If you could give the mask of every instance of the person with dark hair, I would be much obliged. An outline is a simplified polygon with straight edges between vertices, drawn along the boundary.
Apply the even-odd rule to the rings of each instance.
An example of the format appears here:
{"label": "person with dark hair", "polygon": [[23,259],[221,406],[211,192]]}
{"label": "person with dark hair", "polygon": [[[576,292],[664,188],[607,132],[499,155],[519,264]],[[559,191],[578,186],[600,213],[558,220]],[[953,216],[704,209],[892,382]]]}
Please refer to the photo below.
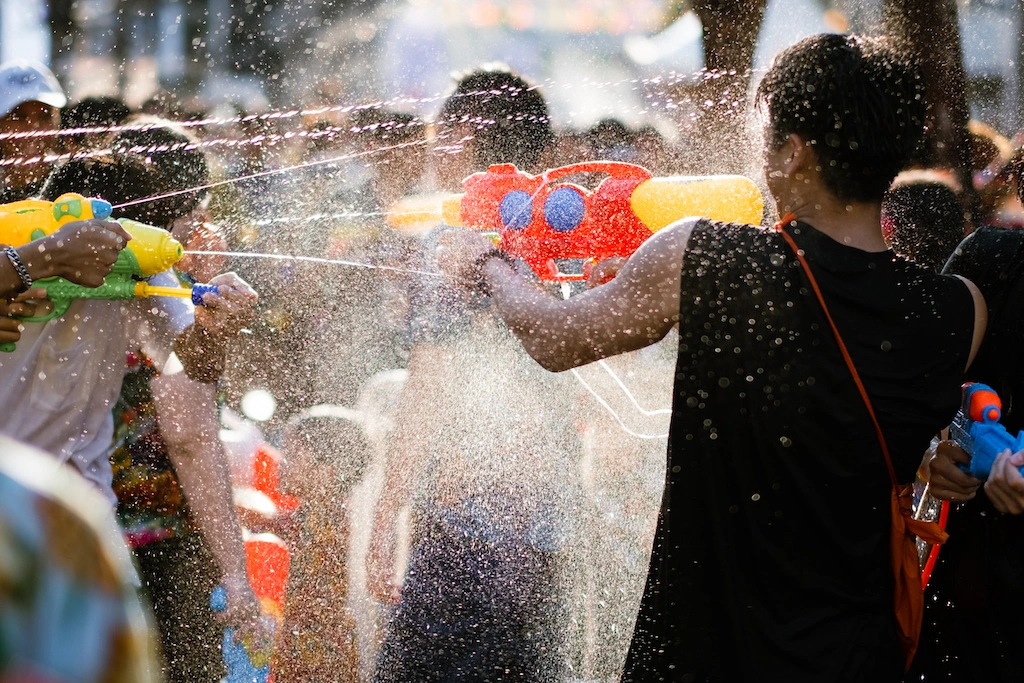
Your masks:
{"label": "person with dark hair", "polygon": [[[611,282],[566,300],[547,296],[517,274],[485,237],[466,231],[445,236],[440,259],[447,272],[478,284],[525,348],[546,369],[560,371],[657,342],[679,323],[679,343],[664,495],[648,578],[622,681],[899,681],[913,629],[897,628],[890,546],[896,492],[914,479],[922,449],[958,409],[961,379],[984,333],[984,303],[972,283],[931,273],[894,255],[884,244],[880,224],[881,200],[923,135],[924,105],[916,64],[880,39],[825,34],[809,37],[779,55],[761,83],[758,98],[768,116],[763,170],[782,219],[773,230],[687,218],[656,233],[637,250]],[[920,578],[910,576],[904,586],[920,589]]]}
{"label": "person with dark hair", "polygon": [[[928,588],[934,599],[927,599],[921,651],[905,681],[979,681],[1009,683],[1024,680],[1024,653],[1018,645],[1024,641],[1024,548],[1024,479],[1018,470],[1024,463],[1024,454],[1006,452],[997,459],[992,476],[983,485],[958,467],[970,461],[969,456],[951,441],[936,442],[926,455],[931,495],[954,502],[947,528],[950,538],[942,549]],[[989,384],[1001,396],[1003,409],[1000,421],[1014,435],[1024,428],[1024,411],[1018,405],[1024,398],[1024,365],[1020,351],[1024,342],[1024,230],[982,226],[958,245],[943,271],[972,279],[982,291],[988,306],[988,329],[976,360],[965,379]],[[1024,156],[1019,156],[1011,169],[1016,178],[1019,196],[1024,204]]]}
{"label": "person with dark hair", "polygon": [[[488,309],[485,298],[433,278],[410,294],[408,381],[403,389],[387,454],[386,478],[376,507],[367,564],[368,591],[384,604],[391,605],[374,679],[379,683],[462,681],[562,681],[567,670],[567,623],[562,575],[583,491],[577,475],[582,448],[565,377],[552,381],[523,353],[516,341]],[[438,124],[438,140],[450,148],[437,159],[449,188],[471,172],[485,170],[488,164],[513,162],[533,173],[544,146],[553,137],[541,94],[512,72],[486,69],[466,75],[445,103]],[[398,514],[407,505],[412,506],[412,548],[403,582],[395,581]],[[436,244],[443,227],[426,238],[419,270],[435,269]]]}
{"label": "person with dark hair", "polygon": [[471,173],[497,163],[511,163],[523,170],[534,170],[540,155],[554,140],[546,102],[536,86],[502,64],[487,64],[459,77],[453,90],[447,97],[437,118],[438,150],[438,172],[440,189],[459,191],[461,180]]}
{"label": "person with dark hair", "polygon": [[281,683],[355,683],[358,679],[358,656],[356,650],[354,620],[346,604],[349,594],[347,561],[350,532],[348,501],[352,488],[362,477],[373,453],[358,413],[342,406],[321,404],[306,409],[290,420],[284,438],[281,490],[302,500],[298,511],[299,527],[297,537],[289,542],[291,560],[285,602],[281,642],[276,654],[275,679]]}
{"label": "person with dark hair", "polygon": [[[224,672],[219,649],[220,630],[209,609],[210,589],[222,578],[209,553],[220,561],[229,598],[227,620],[235,626],[254,632],[259,608],[247,580],[240,532],[232,504],[226,462],[219,448],[213,387],[224,364],[225,342],[249,322],[256,295],[243,280],[231,273],[212,278],[219,291],[204,295],[205,306],[195,309],[184,299],[161,297],[144,301],[83,300],[74,302],[65,314],[46,323],[29,322],[16,350],[0,359],[0,431],[42,448],[77,467],[118,509],[119,520],[138,562],[144,589],[158,622],[167,679],[172,682],[219,681]],[[166,228],[199,199],[197,193],[177,194],[175,203],[145,201],[152,197],[205,184],[205,178],[187,175],[190,141],[185,137],[153,135],[162,145],[143,154],[117,144],[111,156],[73,159],[56,169],[43,187],[43,196],[51,200],[72,191],[126,205],[121,213]],[[176,286],[179,282],[171,270],[150,278],[155,285]],[[174,377],[170,360],[173,350],[185,372]],[[203,543],[196,526],[208,535],[209,550]],[[173,139],[184,146],[163,145]]]}
{"label": "person with dark hair", "polygon": [[[242,533],[232,501],[228,462],[216,434],[219,428],[214,374],[196,379],[155,362],[145,342],[130,347],[120,396],[114,408],[115,428],[110,460],[114,475],[113,487],[118,499],[118,517],[138,565],[145,594],[154,610],[159,633],[164,677],[171,683],[217,682],[224,674],[219,646],[223,627],[208,609],[212,587],[223,583],[228,593],[228,608],[220,619],[249,636],[260,632],[260,608],[248,580]],[[166,229],[188,245],[204,224],[188,225],[195,213],[204,214],[209,176],[206,158],[192,137],[173,123],[147,116],[131,120],[142,127],[119,132],[112,141],[112,178],[94,170],[87,182],[106,182],[97,192],[110,194],[112,203],[125,203],[120,215]],[[208,269],[210,258],[178,263],[174,273],[185,285],[194,282],[196,269]],[[153,201],[134,203],[138,199],[169,195]],[[228,280],[242,282],[230,274]]]}
{"label": "person with dark hair", "polygon": [[886,241],[897,254],[935,272],[940,272],[954,250],[963,238],[965,229],[964,210],[959,196],[948,180],[934,172],[910,171],[897,176],[882,202],[882,230]]}
{"label": "person with dark hair", "polygon": [[[141,160],[147,167],[148,182],[167,189],[160,193],[172,195],[123,207],[120,211],[121,216],[149,224],[167,227],[169,218],[173,220],[192,212],[208,197],[210,176],[207,159],[198,142],[176,124],[166,120],[148,116],[137,116],[128,121],[139,128],[121,131],[113,139],[111,145],[115,158],[131,157]],[[141,197],[156,197],[156,194],[142,194],[126,188],[125,190]]]}
{"label": "person with dark hair", "polygon": [[120,98],[109,96],[91,96],[83,99],[61,111],[60,127],[62,131],[85,128],[96,128],[101,129],[93,133],[84,132],[62,135],[64,153],[72,153],[98,146],[101,141],[112,137],[116,131],[103,130],[123,124],[132,114],[131,109]]}

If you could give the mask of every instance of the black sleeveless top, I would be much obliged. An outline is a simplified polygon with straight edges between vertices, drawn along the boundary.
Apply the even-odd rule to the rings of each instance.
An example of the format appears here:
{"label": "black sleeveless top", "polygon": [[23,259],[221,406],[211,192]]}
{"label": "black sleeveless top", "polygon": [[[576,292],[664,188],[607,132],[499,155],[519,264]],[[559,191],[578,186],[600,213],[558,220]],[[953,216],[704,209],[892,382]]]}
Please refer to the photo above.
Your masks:
{"label": "black sleeveless top", "polygon": [[[903,664],[894,626],[888,550],[891,483],[876,434],[818,302],[796,258],[779,234],[758,228],[701,221],[694,229],[683,261],[680,331],[665,491],[646,588],[622,681],[898,681]],[[911,482],[931,436],[947,425],[958,408],[962,375],[972,343],[973,299],[961,280],[931,273],[888,252],[870,253],[843,245],[805,224],[786,227],[807,258],[876,410],[900,480]]]}

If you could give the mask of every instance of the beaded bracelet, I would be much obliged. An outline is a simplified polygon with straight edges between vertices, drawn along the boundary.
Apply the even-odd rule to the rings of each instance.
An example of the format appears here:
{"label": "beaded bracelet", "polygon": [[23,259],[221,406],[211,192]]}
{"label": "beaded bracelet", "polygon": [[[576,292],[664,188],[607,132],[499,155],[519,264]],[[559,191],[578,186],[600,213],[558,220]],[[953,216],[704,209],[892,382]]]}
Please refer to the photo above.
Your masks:
{"label": "beaded bracelet", "polygon": [[478,291],[487,296],[491,296],[493,292],[484,275],[484,268],[491,258],[498,258],[506,262],[514,269],[515,267],[515,260],[507,254],[497,249],[492,248],[478,256],[474,261],[471,271]]}
{"label": "beaded bracelet", "polygon": [[9,246],[4,246],[3,250],[21,280],[26,291],[33,286],[33,280],[18,253],[15,249]]}

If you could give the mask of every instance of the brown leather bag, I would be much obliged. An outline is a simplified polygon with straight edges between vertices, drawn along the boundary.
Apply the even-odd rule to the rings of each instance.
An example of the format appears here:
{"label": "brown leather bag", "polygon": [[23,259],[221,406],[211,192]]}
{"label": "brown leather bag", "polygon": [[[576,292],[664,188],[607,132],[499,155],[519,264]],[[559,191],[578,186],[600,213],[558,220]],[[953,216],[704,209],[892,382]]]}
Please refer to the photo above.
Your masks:
{"label": "brown leather bag", "polygon": [[923,619],[924,595],[920,572],[917,536],[932,544],[942,544],[949,537],[937,523],[914,519],[912,510],[913,484],[901,485],[897,479],[885,438],[868,395],[839,332],[831,316],[819,287],[802,252],[782,226],[797,220],[792,214],[787,214],[775,227],[796,255],[828,320],[835,338],[874,425],[879,443],[885,458],[892,485],[891,496],[891,522],[890,559],[894,582],[894,610],[901,644],[905,658],[905,670],[908,670],[918,647]]}

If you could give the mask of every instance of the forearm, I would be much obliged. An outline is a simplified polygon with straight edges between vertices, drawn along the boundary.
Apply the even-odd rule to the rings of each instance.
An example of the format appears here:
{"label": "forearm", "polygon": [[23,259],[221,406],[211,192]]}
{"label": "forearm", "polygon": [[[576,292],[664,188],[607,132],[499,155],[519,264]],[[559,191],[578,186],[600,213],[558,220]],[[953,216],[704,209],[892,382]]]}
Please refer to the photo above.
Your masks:
{"label": "forearm", "polygon": [[579,328],[572,307],[541,290],[519,275],[505,261],[493,258],[484,265],[484,276],[492,291],[492,299],[499,315],[520,341],[529,355],[546,369],[557,372],[588,363],[600,357],[583,330]]}
{"label": "forearm", "polygon": [[[30,244],[15,249],[30,277],[33,281],[50,277],[57,274],[52,262],[43,258],[38,249]],[[10,298],[25,290],[25,285],[14,265],[5,253],[0,252],[0,298]]]}
{"label": "forearm", "polygon": [[431,450],[430,443],[443,432],[446,417],[438,406],[437,388],[448,374],[449,359],[444,349],[434,344],[419,344],[411,350],[409,361],[409,375],[395,410],[395,422],[385,448],[384,480],[375,510],[375,532],[379,523],[382,530],[393,532],[398,513],[413,500],[415,484],[428,474],[428,469]]}
{"label": "forearm", "polygon": [[14,267],[5,254],[0,253],[0,299],[8,299],[15,296],[25,289],[23,282]]}
{"label": "forearm", "polygon": [[[654,292],[641,292],[639,297],[627,271],[620,276],[621,280],[578,295],[569,300],[560,300],[535,286],[499,259],[491,259],[485,266],[484,275],[493,293],[492,297],[499,315],[521,342],[529,355],[548,371],[560,372],[621,353],[635,350],[659,341],[677,320],[670,312],[660,315],[638,315],[636,311],[646,309],[652,312],[662,304],[652,302]],[[672,292],[667,297],[678,307],[678,293]]]}
{"label": "forearm", "polygon": [[217,382],[224,372],[226,344],[224,338],[210,333],[198,324],[191,324],[175,341],[175,352],[182,364],[185,374],[192,380],[206,384]]}
{"label": "forearm", "polygon": [[218,437],[219,425],[213,388],[193,381],[180,374],[155,378],[151,383],[161,431],[181,486],[200,530],[206,539],[225,577],[246,577],[246,562],[241,528],[233,504],[230,474],[226,456]]}
{"label": "forearm", "polygon": [[186,448],[169,448],[171,458],[197,524],[207,541],[225,577],[246,577],[246,561],[242,530],[233,504],[229,470],[226,461],[226,456],[218,441],[205,441]]}

